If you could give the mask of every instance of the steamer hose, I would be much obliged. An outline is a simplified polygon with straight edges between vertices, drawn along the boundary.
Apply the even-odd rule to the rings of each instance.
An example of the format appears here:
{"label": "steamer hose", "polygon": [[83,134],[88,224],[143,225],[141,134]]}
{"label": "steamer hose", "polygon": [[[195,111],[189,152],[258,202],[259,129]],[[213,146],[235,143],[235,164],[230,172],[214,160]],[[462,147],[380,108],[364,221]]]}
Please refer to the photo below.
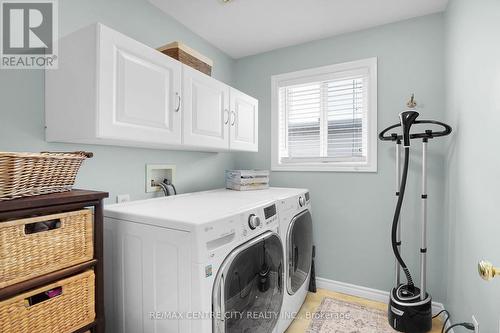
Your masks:
{"label": "steamer hose", "polygon": [[409,147],[404,147],[405,153],[403,171],[400,189],[399,192],[398,199],[392,225],[392,231],[391,236],[392,246],[393,252],[396,258],[403,270],[405,274],[407,281],[408,286],[412,288],[414,287],[414,283],[411,276],[410,272],[406,264],[402,258],[398,248],[397,235],[398,224],[399,224],[401,210],[405,192],[407,177],[408,173],[409,159]]}

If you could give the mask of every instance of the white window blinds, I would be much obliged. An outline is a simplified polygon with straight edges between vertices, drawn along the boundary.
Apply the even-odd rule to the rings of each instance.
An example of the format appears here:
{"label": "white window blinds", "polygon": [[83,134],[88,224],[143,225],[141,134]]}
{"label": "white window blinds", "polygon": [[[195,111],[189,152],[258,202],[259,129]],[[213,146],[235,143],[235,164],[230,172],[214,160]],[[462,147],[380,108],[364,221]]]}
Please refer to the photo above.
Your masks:
{"label": "white window blinds", "polygon": [[366,159],[366,144],[363,133],[363,128],[366,124],[366,76],[356,76],[354,77],[282,87],[280,89],[280,105],[281,157],[290,161],[296,160],[313,159],[362,161]]}
{"label": "white window blinds", "polygon": [[374,76],[369,66],[363,67],[358,66],[354,68],[343,68],[339,72],[331,71],[331,66],[327,67],[329,71],[322,73],[318,69],[314,69],[314,75],[304,75],[303,71],[294,78],[293,73],[285,74],[282,80],[275,80],[275,91],[277,102],[275,106],[278,110],[278,164],[341,164],[346,165],[350,164],[358,166],[369,163],[369,149],[374,146],[368,140],[374,136],[369,136],[369,117],[376,123],[376,110],[369,110],[370,106],[376,105],[370,100],[370,85],[377,83],[372,81]]}

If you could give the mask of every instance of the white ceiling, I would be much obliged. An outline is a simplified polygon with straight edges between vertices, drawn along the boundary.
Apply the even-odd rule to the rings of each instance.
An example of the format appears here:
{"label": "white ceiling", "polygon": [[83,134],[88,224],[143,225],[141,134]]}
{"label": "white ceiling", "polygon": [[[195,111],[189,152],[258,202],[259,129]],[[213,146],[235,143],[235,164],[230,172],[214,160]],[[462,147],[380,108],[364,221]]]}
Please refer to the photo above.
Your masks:
{"label": "white ceiling", "polygon": [[233,0],[226,4],[219,0],[148,0],[153,4],[232,57],[238,58],[292,45],[353,31],[360,30],[396,21],[443,11],[449,0]]}

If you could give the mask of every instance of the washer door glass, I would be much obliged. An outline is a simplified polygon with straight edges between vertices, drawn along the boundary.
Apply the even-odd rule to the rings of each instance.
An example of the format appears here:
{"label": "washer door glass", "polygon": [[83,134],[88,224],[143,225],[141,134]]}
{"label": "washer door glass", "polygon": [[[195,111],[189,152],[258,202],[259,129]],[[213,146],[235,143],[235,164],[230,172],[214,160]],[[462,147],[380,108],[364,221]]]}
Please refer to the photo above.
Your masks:
{"label": "washer door glass", "polygon": [[287,234],[287,254],[288,270],[287,289],[289,294],[293,295],[304,283],[306,281],[310,271],[312,259],[312,218],[309,210],[305,210],[293,218]]}
{"label": "washer door glass", "polygon": [[226,259],[218,272],[214,286],[213,296],[214,314],[214,332],[226,333],[257,332],[272,332],[278,320],[283,300],[283,250],[281,241],[277,233],[267,232],[262,235],[244,244],[232,252]]}

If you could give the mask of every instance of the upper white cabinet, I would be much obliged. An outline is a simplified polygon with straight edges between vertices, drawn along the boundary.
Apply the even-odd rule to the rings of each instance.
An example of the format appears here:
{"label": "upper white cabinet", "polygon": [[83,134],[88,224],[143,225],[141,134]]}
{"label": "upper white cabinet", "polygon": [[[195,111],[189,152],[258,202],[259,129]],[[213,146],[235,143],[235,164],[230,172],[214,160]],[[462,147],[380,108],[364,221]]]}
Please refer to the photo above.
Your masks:
{"label": "upper white cabinet", "polygon": [[254,98],[247,95],[231,87],[230,94],[230,107],[231,111],[230,124],[230,150],[253,151],[258,151],[258,101]]}
{"label": "upper white cabinet", "polygon": [[183,65],[183,140],[184,144],[192,146],[209,147],[224,149],[229,149],[229,109],[230,89],[227,85],[208,76],[190,67]]}
{"label": "upper white cabinet", "polygon": [[181,144],[181,118],[180,114],[181,68],[180,63],[126,36],[100,24],[96,24],[63,38],[60,42],[60,58],[59,69],[46,71],[46,121],[48,141],[95,143],[157,147]]}
{"label": "upper white cabinet", "polygon": [[100,24],[96,24],[63,37],[59,43],[59,69],[45,71],[46,141],[101,144],[173,149],[216,151],[238,150],[257,151],[257,104],[256,100],[137,41]]}
{"label": "upper white cabinet", "polygon": [[257,100],[188,66],[183,65],[183,143],[190,146],[201,147],[208,147],[225,150],[258,151],[258,104]]}
{"label": "upper white cabinet", "polygon": [[181,144],[181,118],[180,114],[181,92],[181,64],[173,59],[130,38],[100,25],[99,30],[99,62],[98,85],[99,89],[98,110],[99,120],[98,137],[103,138],[148,142],[156,144]]}

